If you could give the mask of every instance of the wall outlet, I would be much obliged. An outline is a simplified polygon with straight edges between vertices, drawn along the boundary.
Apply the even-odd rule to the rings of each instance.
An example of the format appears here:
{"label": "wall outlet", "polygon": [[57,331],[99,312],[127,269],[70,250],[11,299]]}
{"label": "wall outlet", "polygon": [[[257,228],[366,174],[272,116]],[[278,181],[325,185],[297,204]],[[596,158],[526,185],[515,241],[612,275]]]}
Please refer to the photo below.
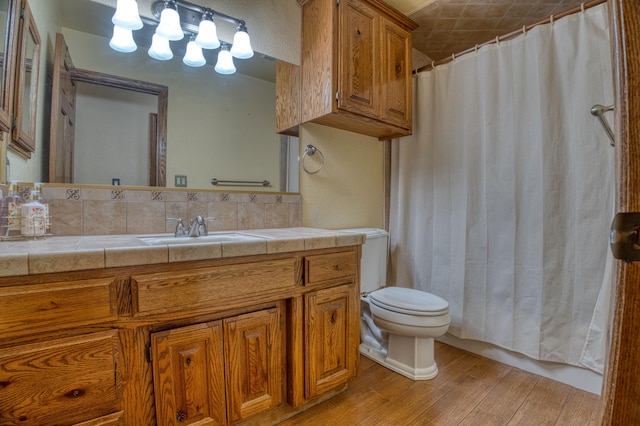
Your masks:
{"label": "wall outlet", "polygon": [[120,179],[118,178],[112,178],[112,185],[115,186],[119,186],[120,184]]}
{"label": "wall outlet", "polygon": [[187,176],[185,175],[175,175],[175,187],[187,187]]}

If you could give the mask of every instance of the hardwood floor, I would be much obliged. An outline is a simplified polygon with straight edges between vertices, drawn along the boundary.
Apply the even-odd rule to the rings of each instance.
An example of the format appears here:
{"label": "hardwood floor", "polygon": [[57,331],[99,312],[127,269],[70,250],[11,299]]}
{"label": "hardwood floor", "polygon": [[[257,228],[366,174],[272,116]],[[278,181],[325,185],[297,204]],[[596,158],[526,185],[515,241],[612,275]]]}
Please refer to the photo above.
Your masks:
{"label": "hardwood floor", "polygon": [[482,426],[489,425],[570,425],[583,426],[600,424],[598,415],[599,396],[573,388],[573,387],[437,342],[435,352],[440,374],[435,379],[427,381],[413,381],[389,370],[362,356],[358,378],[351,383],[347,391],[282,423],[287,426],[298,425],[366,426],[373,425],[395,426],[466,425]]}

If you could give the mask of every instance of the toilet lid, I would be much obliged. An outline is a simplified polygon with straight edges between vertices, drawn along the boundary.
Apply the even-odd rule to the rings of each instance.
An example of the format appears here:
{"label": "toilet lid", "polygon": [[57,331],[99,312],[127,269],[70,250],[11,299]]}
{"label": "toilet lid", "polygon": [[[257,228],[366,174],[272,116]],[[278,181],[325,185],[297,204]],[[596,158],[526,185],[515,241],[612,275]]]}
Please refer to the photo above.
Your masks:
{"label": "toilet lid", "polygon": [[440,297],[423,291],[414,289],[397,287],[386,287],[367,294],[372,304],[388,310],[405,314],[427,316],[436,316],[446,314],[449,306],[448,302]]}

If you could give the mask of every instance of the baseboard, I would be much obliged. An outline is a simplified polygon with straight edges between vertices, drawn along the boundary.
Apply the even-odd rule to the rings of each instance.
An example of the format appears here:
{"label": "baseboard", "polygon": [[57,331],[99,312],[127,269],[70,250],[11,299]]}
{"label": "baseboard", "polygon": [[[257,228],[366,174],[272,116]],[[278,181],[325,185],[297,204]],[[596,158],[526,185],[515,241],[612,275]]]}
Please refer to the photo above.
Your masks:
{"label": "baseboard", "polygon": [[[603,381],[602,375],[587,369],[565,364],[534,360],[521,354],[510,351],[488,343],[473,340],[461,339],[447,333],[435,340],[444,343],[517,368],[551,379],[594,394],[600,395]],[[437,349],[435,353],[437,363]]]}

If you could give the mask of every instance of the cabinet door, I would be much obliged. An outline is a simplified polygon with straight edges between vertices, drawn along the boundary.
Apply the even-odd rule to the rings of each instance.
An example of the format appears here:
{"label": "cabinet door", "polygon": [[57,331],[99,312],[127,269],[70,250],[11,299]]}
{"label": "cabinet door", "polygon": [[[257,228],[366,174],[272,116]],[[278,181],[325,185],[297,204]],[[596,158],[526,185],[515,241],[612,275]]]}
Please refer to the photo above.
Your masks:
{"label": "cabinet door", "polygon": [[277,406],[281,403],[283,392],[284,365],[281,348],[282,340],[279,309],[274,308],[267,310],[259,311],[224,320],[225,344],[225,360],[227,379],[227,397],[228,415],[230,422],[236,422]]}
{"label": "cabinet door", "polygon": [[412,113],[412,87],[411,64],[411,33],[387,19],[382,19],[381,44],[382,53],[381,76],[380,120],[407,129],[411,129]]}
{"label": "cabinet door", "polygon": [[338,108],[372,118],[378,118],[379,90],[379,19],[377,11],[359,0],[348,0],[340,3],[339,10],[339,45]]}
{"label": "cabinet door", "polygon": [[359,303],[356,284],[349,284],[317,291],[305,295],[306,351],[307,355],[306,374],[306,398],[312,398],[321,394],[328,390],[344,384],[357,374],[358,360],[359,332]]}
{"label": "cabinet door", "polygon": [[184,425],[196,423],[200,425],[226,425],[225,409],[222,322],[216,321],[151,334],[154,386],[157,421],[157,425]]}

